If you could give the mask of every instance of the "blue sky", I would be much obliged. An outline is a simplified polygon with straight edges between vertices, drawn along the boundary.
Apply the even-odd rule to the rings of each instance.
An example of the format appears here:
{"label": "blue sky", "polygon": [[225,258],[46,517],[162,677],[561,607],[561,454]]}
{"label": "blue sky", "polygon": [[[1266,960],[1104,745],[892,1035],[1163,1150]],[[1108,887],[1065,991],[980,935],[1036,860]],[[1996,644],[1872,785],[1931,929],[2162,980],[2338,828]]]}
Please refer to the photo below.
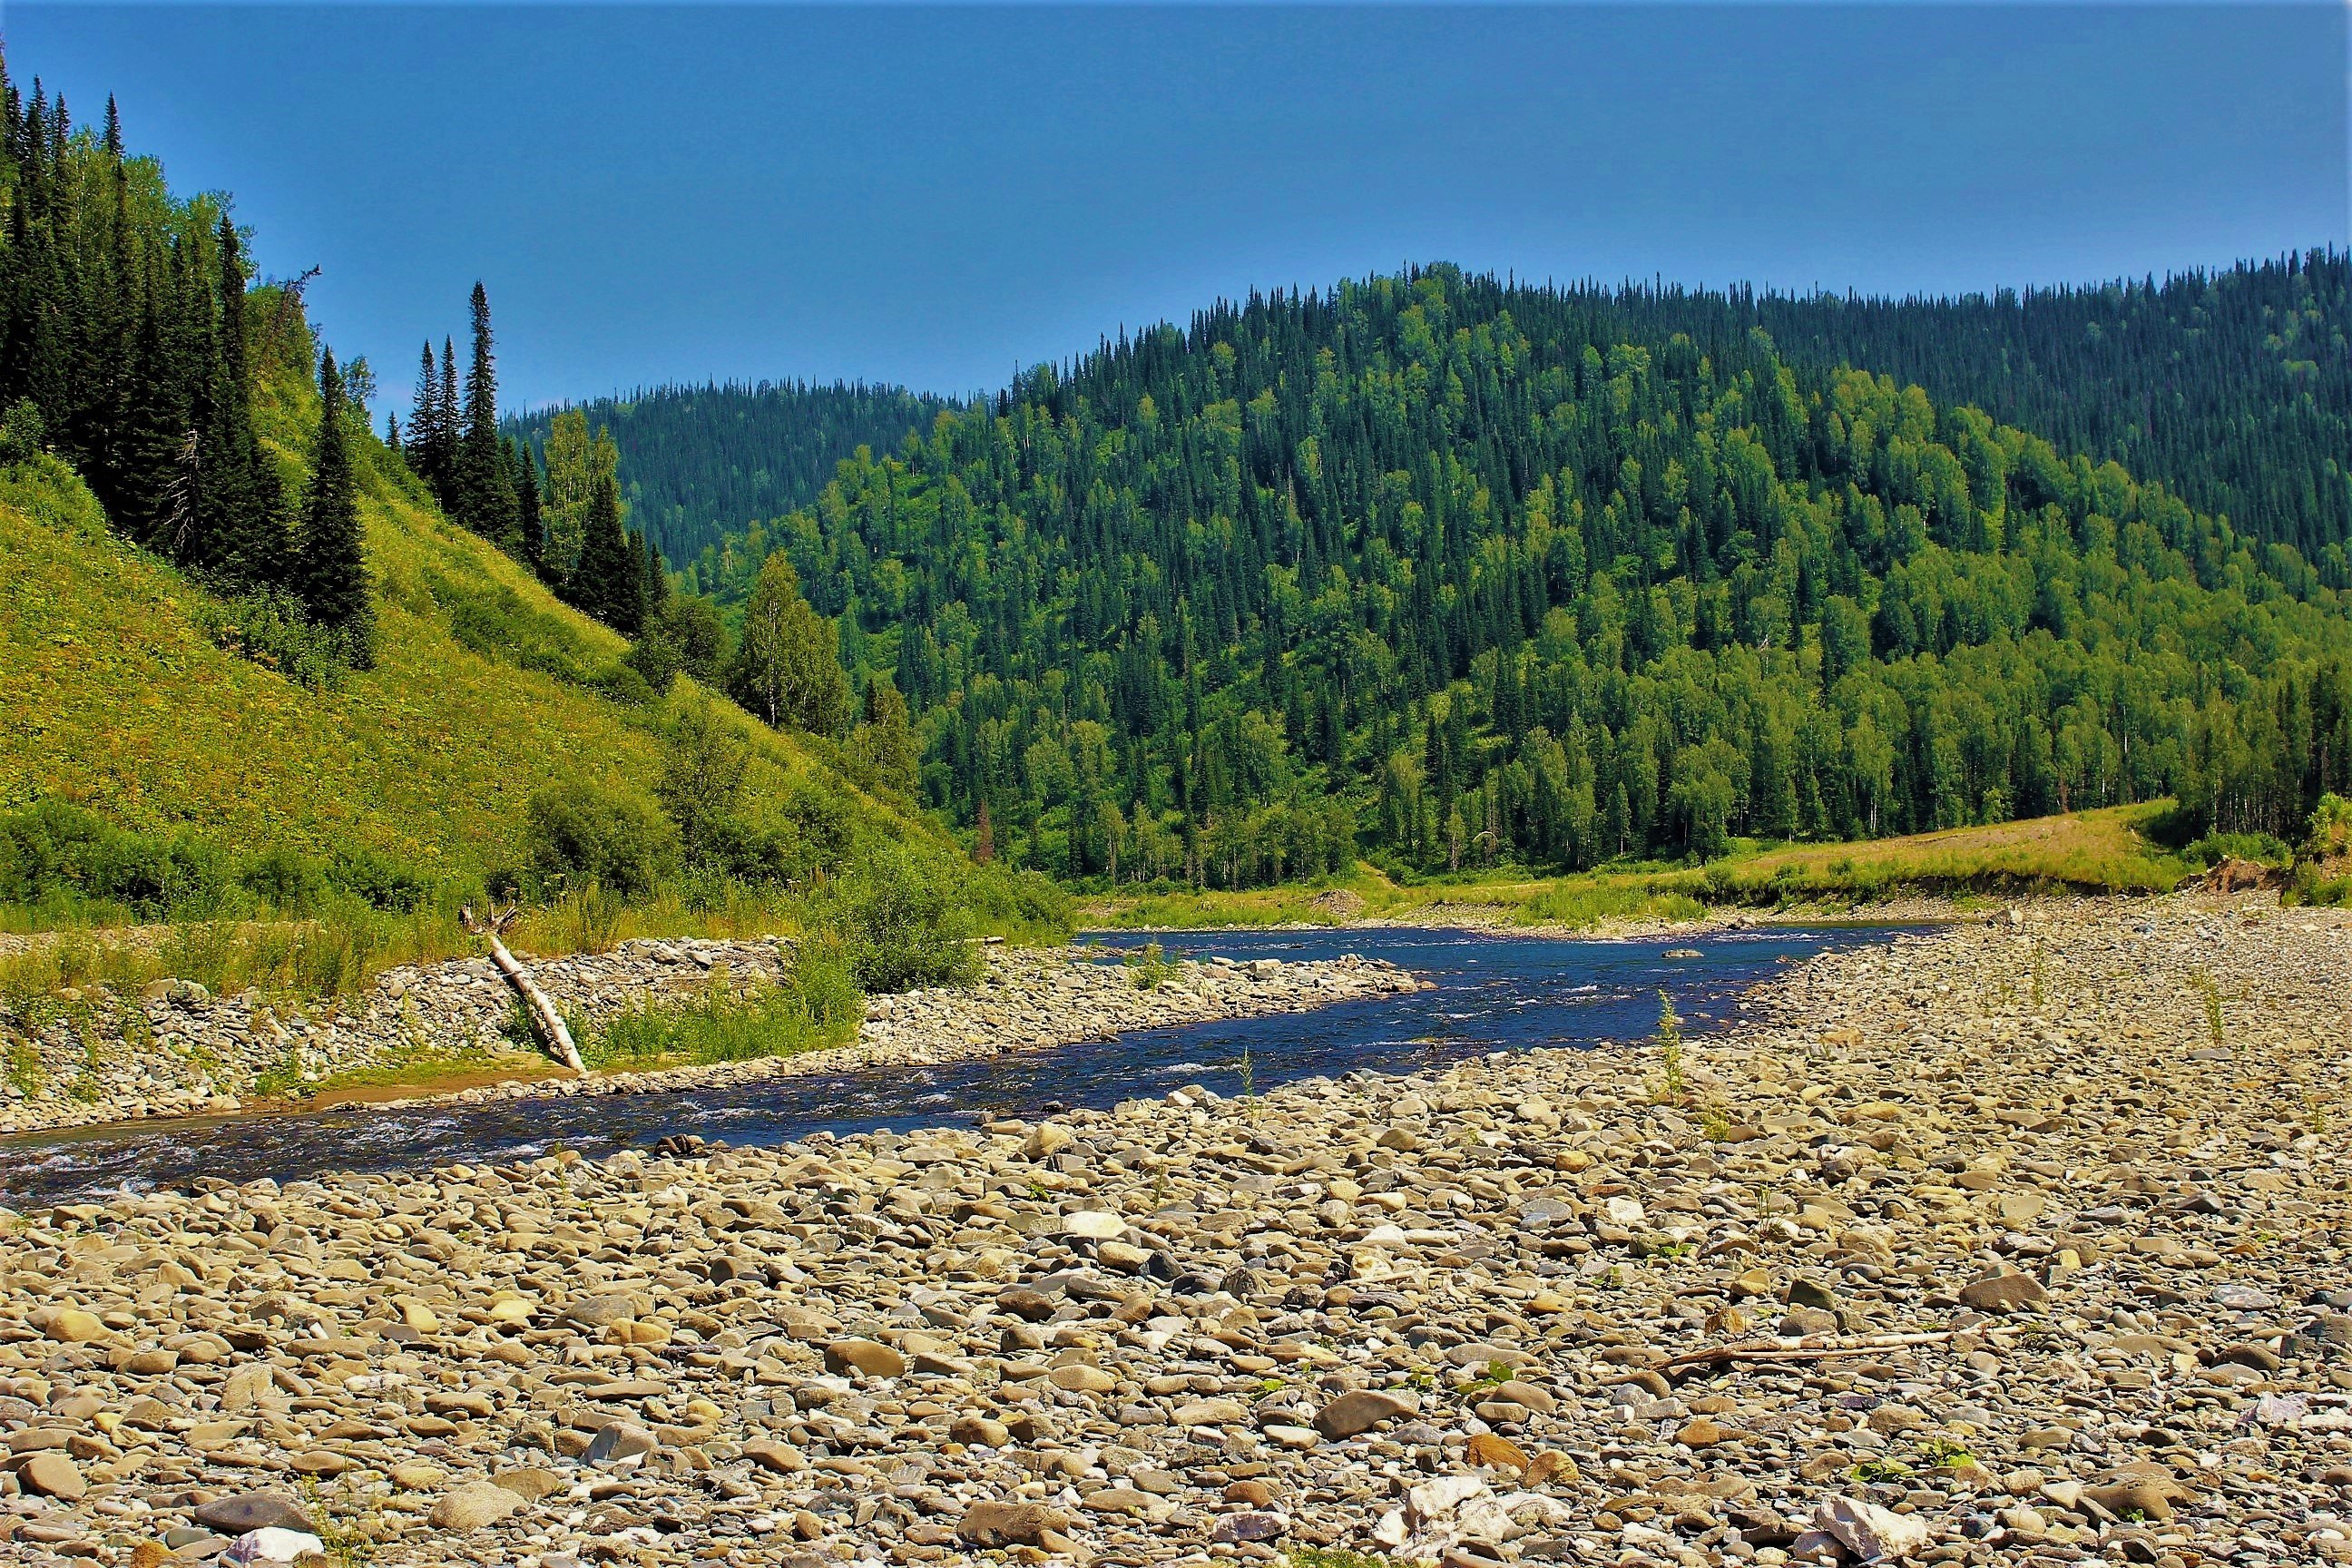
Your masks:
{"label": "blue sky", "polygon": [[1524,275],[1933,292],[2143,274],[2347,240],[2346,9],[2335,5],[1163,7],[115,6],[17,3],[5,13],[11,73],[61,86],[84,121],[117,93],[133,149],[160,154],[175,186],[228,189],[273,274],[322,267],[310,299],[339,353],[367,353],[403,406],[421,339],[461,332],[471,282],[489,288],[509,401],[534,403],[674,378],[861,377],[951,392],[999,385],[1012,369],[1253,287],[1311,285],[1434,258]]}

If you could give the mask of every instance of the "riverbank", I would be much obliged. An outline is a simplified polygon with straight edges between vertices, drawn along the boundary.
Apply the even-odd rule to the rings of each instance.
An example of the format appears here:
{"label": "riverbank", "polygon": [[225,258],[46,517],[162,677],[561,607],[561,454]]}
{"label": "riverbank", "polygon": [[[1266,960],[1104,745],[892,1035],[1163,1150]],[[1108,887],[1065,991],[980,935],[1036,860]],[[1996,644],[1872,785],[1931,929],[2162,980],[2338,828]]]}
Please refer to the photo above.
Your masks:
{"label": "riverbank", "polygon": [[0,1408],[14,1473],[5,1527],[25,1562],[194,1560],[261,1525],[307,1530],[375,1563],[979,1562],[986,1554],[1140,1565],[1349,1549],[1380,1561],[1725,1563],[1854,1556],[1955,1563],[2352,1561],[2352,1173],[2344,1160],[2352,1029],[2339,999],[2352,934],[2338,914],[2174,899],[2045,908],[1813,960],[1751,995],[1742,1027],[1680,1047],[1528,1052],[1406,1077],[1312,1080],[1236,1100],[1188,1090],[1096,1113],[666,1158],[626,1155],[126,1198],[26,1215],[0,1243]]}
{"label": "riverbank", "polygon": [[[0,1090],[0,1133],[47,1131],[142,1121],[298,1110],[354,1099],[383,1105],[678,1089],[803,1073],[918,1066],[1098,1038],[1135,1029],[1306,1009],[1412,987],[1412,980],[1391,966],[1347,959],[1319,963],[1170,963],[1157,975],[1069,949],[992,949],[981,985],[873,998],[851,1042],[787,1056],[571,1077],[513,1036],[511,993],[485,959],[387,971],[362,1005],[282,1016],[257,994],[222,999],[184,981],[157,982],[134,1000],[80,991],[59,1000],[39,1031],[10,1055],[8,1081]],[[593,1025],[627,1007],[781,981],[790,952],[775,942],[626,942],[607,953],[574,955],[533,964],[533,973],[569,1016]]]}
{"label": "riverbank", "polygon": [[2158,802],[1854,842],[1763,845],[1737,841],[1730,853],[1703,865],[1654,861],[1554,876],[1506,868],[1398,882],[1365,863],[1346,879],[1327,886],[1097,893],[1082,901],[1081,921],[1098,927],[1157,929],[1383,923],[1601,937],[1693,933],[1753,921],[1909,922],[1977,916],[2017,900],[2110,895],[2145,896],[2179,888],[2204,867],[2156,842],[2172,803]]}

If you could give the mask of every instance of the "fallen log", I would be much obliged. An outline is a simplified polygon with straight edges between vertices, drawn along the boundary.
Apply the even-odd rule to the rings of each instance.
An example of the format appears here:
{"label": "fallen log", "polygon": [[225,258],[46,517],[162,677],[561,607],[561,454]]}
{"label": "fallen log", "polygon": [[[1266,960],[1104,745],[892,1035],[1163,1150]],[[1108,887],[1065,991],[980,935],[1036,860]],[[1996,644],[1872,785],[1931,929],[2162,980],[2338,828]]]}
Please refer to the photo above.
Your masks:
{"label": "fallen log", "polygon": [[527,1016],[543,1047],[572,1073],[585,1077],[587,1071],[565,1024],[552,1000],[501,942],[499,933],[516,917],[513,910],[500,915],[493,911],[492,919],[486,922],[478,919],[469,906],[461,908],[461,920],[468,931],[487,941],[493,964],[522,1000]]}
{"label": "fallen log", "polygon": [[1713,1347],[1669,1360],[1657,1370],[1670,1376],[1683,1372],[1735,1362],[1798,1362],[1873,1354],[1886,1351],[1948,1342],[1958,1331],[1947,1330],[1874,1336],[1844,1342],[1809,1340],[1792,1345],[1782,1342],[1755,1342]]}

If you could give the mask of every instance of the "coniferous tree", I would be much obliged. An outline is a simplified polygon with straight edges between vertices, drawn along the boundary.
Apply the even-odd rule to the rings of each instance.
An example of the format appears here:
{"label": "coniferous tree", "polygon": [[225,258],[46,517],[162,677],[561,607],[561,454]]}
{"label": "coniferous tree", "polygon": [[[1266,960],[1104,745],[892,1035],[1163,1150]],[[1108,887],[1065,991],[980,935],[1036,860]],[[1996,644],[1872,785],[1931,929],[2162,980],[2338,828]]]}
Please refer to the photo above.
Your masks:
{"label": "coniferous tree", "polygon": [[632,536],[639,553],[641,563],[638,574],[644,618],[658,616],[667,606],[670,598],[670,586],[666,564],[658,549],[646,533],[636,531]]}
{"label": "coniferous tree", "polygon": [[322,355],[320,377],[320,410],[311,458],[311,473],[304,503],[300,541],[300,595],[310,619],[341,634],[345,660],[357,669],[373,665],[374,628],[354,477],[348,445],[343,389],[331,352]]}
{"label": "coniferous tree", "polygon": [[516,500],[516,527],[522,556],[536,570],[544,572],[546,535],[541,512],[536,463],[528,442],[510,439],[505,447],[510,486]]}
{"label": "coniferous tree", "polygon": [[436,500],[444,510],[455,514],[459,496],[458,459],[462,433],[458,375],[452,341],[446,337],[439,358],[438,382],[434,395],[432,433],[434,447],[431,459]]}
{"label": "coniferous tree", "polygon": [[445,443],[439,422],[441,374],[429,338],[424,344],[407,436],[406,455],[411,468],[438,500],[446,489],[446,478],[439,467]]}
{"label": "coniferous tree", "polygon": [[617,482],[607,475],[593,492],[587,513],[579,558],[566,586],[572,604],[625,635],[635,636],[642,625],[641,558],[623,528]]}
{"label": "coniferous tree", "polygon": [[219,320],[218,346],[208,402],[205,495],[207,565],[230,581],[241,584],[283,584],[291,574],[291,542],[280,507],[275,472],[268,471],[252,427],[245,313],[246,277],[240,240],[227,216],[222,216],[215,238]]}
{"label": "coniferous tree", "polygon": [[470,297],[471,360],[465,382],[464,422],[455,457],[455,513],[459,521],[485,536],[519,548],[514,514],[515,499],[509,474],[499,451],[492,331],[486,289],[478,280]]}

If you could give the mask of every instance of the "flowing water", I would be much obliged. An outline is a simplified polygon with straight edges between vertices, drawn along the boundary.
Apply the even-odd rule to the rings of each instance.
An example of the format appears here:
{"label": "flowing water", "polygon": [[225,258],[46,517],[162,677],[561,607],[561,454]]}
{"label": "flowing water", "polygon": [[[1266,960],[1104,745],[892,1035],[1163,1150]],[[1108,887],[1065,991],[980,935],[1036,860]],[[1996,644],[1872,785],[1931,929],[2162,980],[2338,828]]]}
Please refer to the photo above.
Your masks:
{"label": "flowing water", "polygon": [[[675,1092],[525,1098],[476,1105],[348,1106],[309,1113],[182,1121],[0,1139],[0,1203],[58,1202],[112,1190],[180,1186],[205,1175],[235,1182],[535,1157],[562,1144],[591,1157],[684,1133],[740,1145],[964,1121],[987,1110],[1024,1115],[1160,1094],[1195,1083],[1226,1095],[1358,1070],[1404,1073],[1491,1051],[1591,1045],[1647,1036],[1656,1026],[1661,989],[1670,995],[1688,1034],[1703,1033],[1733,1018],[1740,994],[1791,963],[1822,952],[1889,941],[1892,927],[1724,931],[1696,939],[1627,941],[1560,940],[1423,928],[1160,933],[1171,954],[1316,960],[1352,952],[1397,963],[1434,983],[1430,990],[1352,1002],[1307,1013],[1142,1030],[1099,1041],[930,1067],[811,1074]],[[1099,939],[1111,948],[1138,947],[1153,933],[1121,933]]]}

